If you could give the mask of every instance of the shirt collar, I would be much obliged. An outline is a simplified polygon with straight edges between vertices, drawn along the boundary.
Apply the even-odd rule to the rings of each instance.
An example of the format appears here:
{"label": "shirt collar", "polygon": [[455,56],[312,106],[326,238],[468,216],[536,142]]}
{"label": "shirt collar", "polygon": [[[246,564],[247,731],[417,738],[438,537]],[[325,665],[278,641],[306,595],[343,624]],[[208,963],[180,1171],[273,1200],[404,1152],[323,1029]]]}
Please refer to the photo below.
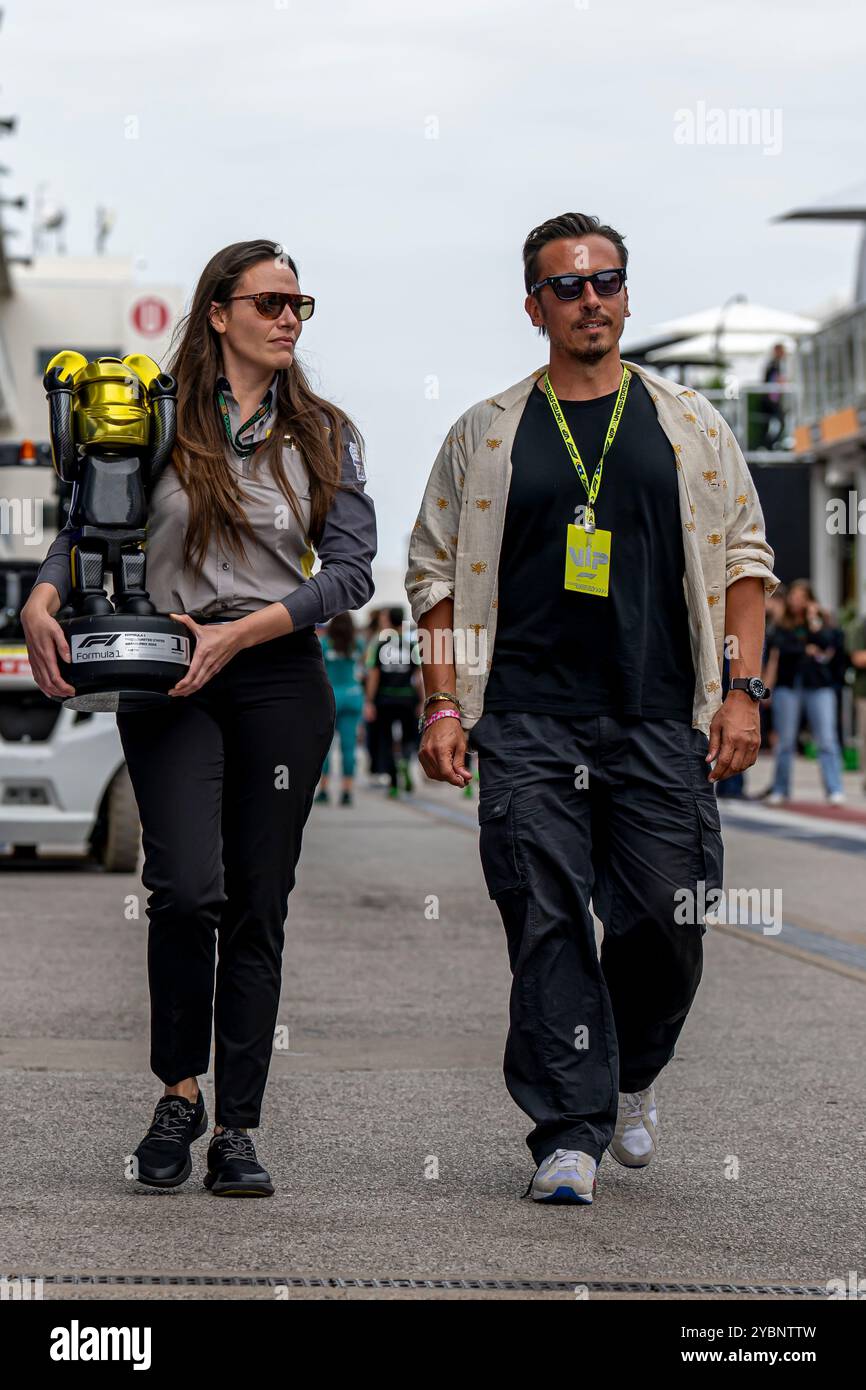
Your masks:
{"label": "shirt collar", "polygon": [[[214,391],[221,391],[225,397],[227,402],[232,402],[237,407],[237,401],[231,389],[230,383],[225,375],[221,374],[216,379]],[[262,398],[262,402],[267,401],[269,405],[273,405],[276,397],[279,373],[275,371],[272,379]]]}
{"label": "shirt collar", "polygon": [[[621,358],[622,365],[628,366],[629,370],[643,379],[644,383],[672,399],[690,394],[689,389],[684,386],[650,370],[640,364]],[[538,379],[543,376],[547,369],[545,364],[520,381],[489,399],[489,403],[505,409],[527,400],[530,392]]]}
{"label": "shirt collar", "polygon": [[270,433],[276,417],[276,398],[278,383],[278,373],[276,370],[270,384],[264,394],[257,410],[263,405],[267,405],[267,410],[250,430],[242,431],[242,426],[247,422],[241,421],[238,402],[225,375],[220,373],[215,382],[214,393],[221,391],[224,397],[235,444],[244,448],[262,442]]}

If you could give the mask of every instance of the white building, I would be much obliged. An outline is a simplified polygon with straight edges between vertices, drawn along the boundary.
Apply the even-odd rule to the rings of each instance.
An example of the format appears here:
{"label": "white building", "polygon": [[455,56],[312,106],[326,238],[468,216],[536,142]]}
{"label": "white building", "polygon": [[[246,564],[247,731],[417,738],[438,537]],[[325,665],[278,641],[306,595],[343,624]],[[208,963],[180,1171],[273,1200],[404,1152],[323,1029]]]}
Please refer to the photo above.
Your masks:
{"label": "white building", "polygon": [[167,350],[172,327],[183,310],[183,292],[178,285],[141,283],[130,256],[35,256],[32,266],[16,265],[8,267],[9,293],[0,299],[0,441],[48,441],[48,408],[41,380],[48,361],[61,349],[76,349],[91,360],[101,355],[124,356],[133,352],[145,353],[162,364]]}

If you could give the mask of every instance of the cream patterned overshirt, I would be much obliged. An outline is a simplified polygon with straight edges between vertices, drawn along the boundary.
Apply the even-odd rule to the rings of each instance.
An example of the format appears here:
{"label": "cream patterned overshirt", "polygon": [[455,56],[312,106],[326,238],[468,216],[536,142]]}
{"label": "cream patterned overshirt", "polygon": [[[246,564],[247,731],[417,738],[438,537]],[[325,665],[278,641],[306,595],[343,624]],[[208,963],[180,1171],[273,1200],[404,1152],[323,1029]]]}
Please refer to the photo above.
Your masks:
{"label": "cream patterned overshirt", "polygon": [[[415,621],[445,597],[454,597],[456,692],[463,705],[461,723],[467,731],[481,716],[495,642],[498,598],[498,569],[515,436],[529,393],[547,369],[546,364],[498,395],[470,407],[452,427],[435,459],[410,539],[405,587]],[[659,422],[675,453],[685,560],[683,580],[696,682],[691,723],[706,733],[720,704],[727,586],[743,577],[759,576],[768,595],[778,586],[758,495],[743,454],[728,423],[704,396],[624,359],[624,364],[643,380],[656,407]]]}

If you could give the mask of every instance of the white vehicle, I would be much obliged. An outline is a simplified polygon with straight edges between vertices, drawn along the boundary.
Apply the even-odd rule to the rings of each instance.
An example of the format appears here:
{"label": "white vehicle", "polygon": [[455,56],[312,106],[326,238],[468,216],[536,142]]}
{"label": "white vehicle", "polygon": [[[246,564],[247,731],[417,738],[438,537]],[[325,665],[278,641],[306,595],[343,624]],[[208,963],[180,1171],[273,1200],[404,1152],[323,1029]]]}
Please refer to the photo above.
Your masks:
{"label": "white vehicle", "polygon": [[79,852],[113,872],[135,873],[139,857],[140,829],[138,812],[113,714],[75,711],[44,695],[33,680],[25,647],[0,643],[0,853],[28,859],[43,851]]}
{"label": "white vehicle", "polygon": [[[43,694],[32,677],[19,615],[50,541],[36,548],[7,530],[0,537],[0,866],[5,858],[28,859],[46,853],[80,853],[112,872],[135,873],[139,859],[140,827],[138,812],[113,714],[78,712]],[[34,465],[28,468],[4,466],[0,460],[0,490],[5,498],[45,492],[46,498],[53,494],[53,470]]]}

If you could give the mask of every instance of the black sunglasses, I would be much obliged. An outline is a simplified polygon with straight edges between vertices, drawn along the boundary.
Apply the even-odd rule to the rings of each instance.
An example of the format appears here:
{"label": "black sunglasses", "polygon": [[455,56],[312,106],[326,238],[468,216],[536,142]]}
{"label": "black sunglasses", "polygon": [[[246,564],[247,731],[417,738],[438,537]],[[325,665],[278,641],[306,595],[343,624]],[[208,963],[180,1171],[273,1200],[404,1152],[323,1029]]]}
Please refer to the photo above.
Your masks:
{"label": "black sunglasses", "polygon": [[596,272],[589,275],[569,274],[548,277],[532,286],[529,294],[534,294],[542,287],[549,284],[558,298],[564,301],[580,300],[586,283],[591,283],[596,294],[602,297],[612,296],[621,290],[626,279],[626,272],[624,268],[616,268]]}
{"label": "black sunglasses", "polygon": [[261,292],[259,293],[229,297],[225,302],[236,300],[252,300],[258,313],[267,319],[274,320],[278,318],[288,303],[295,317],[303,321],[309,319],[313,314],[315,303],[314,298],[300,294],[281,292]]}

